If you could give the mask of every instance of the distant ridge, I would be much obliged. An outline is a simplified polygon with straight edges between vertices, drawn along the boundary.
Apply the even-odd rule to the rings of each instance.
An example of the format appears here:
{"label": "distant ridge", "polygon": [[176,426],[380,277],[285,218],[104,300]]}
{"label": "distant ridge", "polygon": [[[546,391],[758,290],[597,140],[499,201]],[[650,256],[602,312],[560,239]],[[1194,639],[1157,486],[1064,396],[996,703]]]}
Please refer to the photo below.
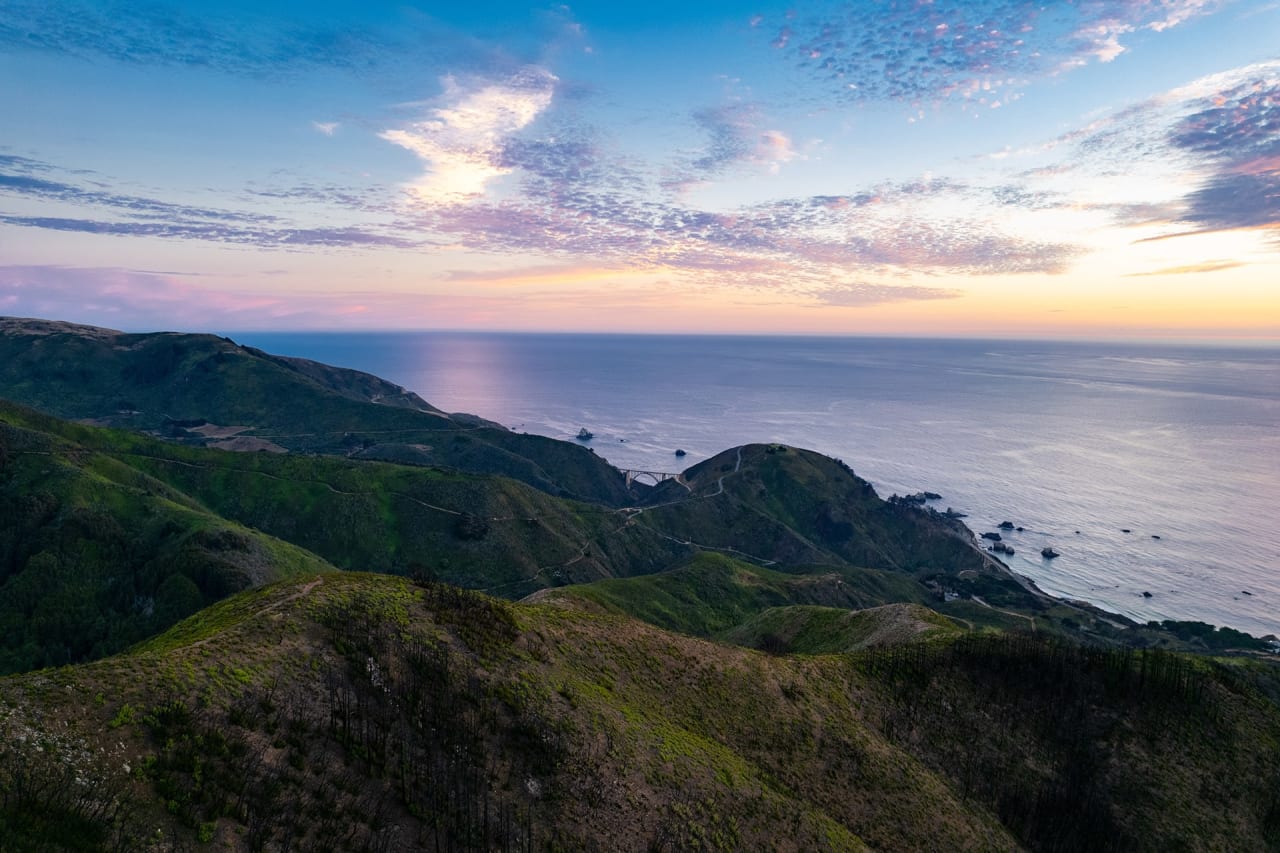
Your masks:
{"label": "distant ridge", "polygon": [[623,475],[585,448],[539,436],[515,433],[475,415],[448,415],[400,386],[370,374],[304,359],[276,356],[211,334],[133,333],[50,320],[0,317],[0,396],[66,419],[134,430],[190,444],[238,449],[275,449],[369,458],[509,476],[552,494],[616,506],[633,501],[647,488],[641,484],[630,488]]}

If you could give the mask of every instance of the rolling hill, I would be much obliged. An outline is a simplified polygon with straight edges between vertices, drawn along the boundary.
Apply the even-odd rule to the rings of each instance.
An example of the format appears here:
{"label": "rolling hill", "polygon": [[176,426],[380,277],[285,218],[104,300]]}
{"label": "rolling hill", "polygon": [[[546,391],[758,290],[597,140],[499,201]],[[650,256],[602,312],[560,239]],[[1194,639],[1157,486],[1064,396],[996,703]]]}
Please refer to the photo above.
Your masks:
{"label": "rolling hill", "polygon": [[701,849],[1264,850],[1280,846],[1280,708],[1263,694],[1267,676],[1251,663],[1229,666],[1166,652],[1092,649],[1031,635],[942,635],[848,654],[805,657],[767,655],[667,632],[629,617],[596,613],[565,600],[517,605],[447,586],[376,575],[333,573],[290,580],[236,595],[123,655],[100,662],[0,680],[0,835],[12,849],[153,849],[211,844],[232,849]]}
{"label": "rolling hill", "polygon": [[624,476],[585,448],[539,436],[516,433],[472,415],[447,415],[399,386],[368,374],[301,359],[278,357],[213,335],[168,333],[128,334],[108,329],[52,321],[0,317],[0,397],[67,419],[134,430],[190,444],[236,450],[358,455],[512,477],[554,495],[618,506],[632,502],[646,487],[628,488]]}

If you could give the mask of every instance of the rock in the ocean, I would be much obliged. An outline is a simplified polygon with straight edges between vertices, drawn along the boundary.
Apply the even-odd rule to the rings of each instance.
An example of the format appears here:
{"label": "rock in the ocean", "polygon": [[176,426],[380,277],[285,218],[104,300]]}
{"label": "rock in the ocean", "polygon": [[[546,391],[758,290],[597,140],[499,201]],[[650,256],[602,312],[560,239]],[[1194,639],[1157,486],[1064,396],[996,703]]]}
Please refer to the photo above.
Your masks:
{"label": "rock in the ocean", "polygon": [[674,455],[677,457],[682,457],[687,455],[685,450],[681,449],[677,449]]}
{"label": "rock in the ocean", "polygon": [[1048,559],[1052,559],[1061,555],[1049,546],[1041,550],[1042,557]]}
{"label": "rock in the ocean", "polygon": [[1001,522],[998,527],[1005,530],[1010,530],[1014,529],[1015,525],[1010,521],[1006,520]]}
{"label": "rock in the ocean", "polygon": [[990,540],[994,542],[999,542],[1002,538],[1000,534],[992,532],[985,532],[981,534],[981,538]]}
{"label": "rock in the ocean", "polygon": [[1148,591],[1144,591],[1142,594],[1144,598],[1151,598],[1154,596]]}

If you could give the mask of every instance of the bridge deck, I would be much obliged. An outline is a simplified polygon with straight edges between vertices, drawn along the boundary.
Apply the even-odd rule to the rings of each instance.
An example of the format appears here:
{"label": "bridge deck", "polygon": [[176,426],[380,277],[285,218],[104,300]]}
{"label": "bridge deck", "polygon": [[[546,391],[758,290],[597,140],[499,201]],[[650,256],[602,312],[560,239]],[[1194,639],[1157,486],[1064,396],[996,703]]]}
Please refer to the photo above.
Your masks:
{"label": "bridge deck", "polygon": [[629,487],[633,481],[643,477],[651,479],[655,485],[669,479],[673,479],[683,484],[680,473],[676,472],[662,472],[632,469],[620,469],[626,478],[626,485]]}

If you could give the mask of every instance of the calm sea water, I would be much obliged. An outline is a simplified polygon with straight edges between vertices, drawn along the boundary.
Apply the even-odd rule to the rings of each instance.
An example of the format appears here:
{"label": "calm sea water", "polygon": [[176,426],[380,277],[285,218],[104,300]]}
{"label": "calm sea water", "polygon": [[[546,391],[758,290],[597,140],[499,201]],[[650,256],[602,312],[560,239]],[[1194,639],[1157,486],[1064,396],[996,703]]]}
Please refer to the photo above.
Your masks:
{"label": "calm sea water", "polygon": [[[590,446],[617,466],[674,472],[738,443],[781,442],[841,457],[885,495],[930,490],[944,495],[938,505],[969,513],[967,523],[979,533],[1007,519],[1026,530],[1006,536],[1017,552],[1008,562],[1048,592],[1089,601],[1137,619],[1198,619],[1263,634],[1280,633],[1280,348],[1213,348],[1169,345],[869,339],[405,333],[230,333],[236,340],[271,351],[364,370],[402,384],[443,410],[472,412],[516,429],[571,440],[583,425],[596,435]],[[1038,552],[1049,544],[1063,555],[1049,563]]]}

